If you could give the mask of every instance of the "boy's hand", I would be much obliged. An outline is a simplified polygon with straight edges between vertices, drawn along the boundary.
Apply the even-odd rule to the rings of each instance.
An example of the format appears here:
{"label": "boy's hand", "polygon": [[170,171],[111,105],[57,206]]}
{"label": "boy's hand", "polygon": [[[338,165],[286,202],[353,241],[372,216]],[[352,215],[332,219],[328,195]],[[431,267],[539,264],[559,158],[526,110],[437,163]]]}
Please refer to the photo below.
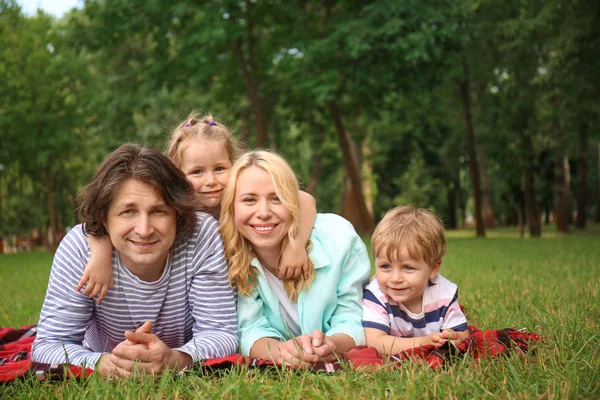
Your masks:
{"label": "boy's hand", "polygon": [[297,278],[303,272],[306,279],[308,277],[309,270],[307,253],[305,248],[300,246],[293,246],[288,242],[283,250],[279,264],[278,278],[281,280]]}
{"label": "boy's hand", "polygon": [[455,345],[459,345],[461,343],[469,337],[469,333],[468,330],[466,330],[462,332],[458,332],[454,331],[451,329],[445,329],[444,331],[440,333],[440,337],[444,339],[449,340]]}
{"label": "boy's hand", "polygon": [[100,304],[105,296],[109,288],[113,289],[114,285],[112,272],[112,268],[108,268],[101,266],[94,265],[91,258],[81,278],[75,290],[83,294],[92,298],[96,298],[97,304]]}
{"label": "boy's hand", "polygon": [[436,347],[437,347],[441,346],[447,342],[446,338],[442,336],[442,332],[433,332],[424,337],[423,338],[423,343],[420,345],[432,345]]}

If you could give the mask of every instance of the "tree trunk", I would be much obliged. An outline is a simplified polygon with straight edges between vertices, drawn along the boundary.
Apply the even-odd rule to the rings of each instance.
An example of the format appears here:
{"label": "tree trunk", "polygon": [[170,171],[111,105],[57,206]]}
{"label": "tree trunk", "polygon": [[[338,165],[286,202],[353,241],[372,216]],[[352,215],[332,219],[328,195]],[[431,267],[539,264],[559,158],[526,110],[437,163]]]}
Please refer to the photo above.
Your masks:
{"label": "tree trunk", "polygon": [[372,152],[368,144],[368,137],[364,138],[361,148],[361,160],[360,164],[358,164],[362,166],[361,170],[365,172],[362,180],[363,184],[363,194],[369,215],[374,216],[373,205],[373,193],[372,189],[373,171],[373,167],[371,162],[372,158]]}
{"label": "tree trunk", "polygon": [[519,231],[521,240],[524,236],[524,221],[522,209],[522,204],[518,204],[511,195],[506,195],[504,198],[510,205],[514,210],[517,217],[517,224]]}
{"label": "tree trunk", "polygon": [[556,144],[554,167],[554,205],[553,210],[558,232],[564,233],[568,233],[569,227],[569,208],[570,186],[567,184],[569,180],[569,174],[567,170],[569,160],[565,161],[564,149],[561,130],[556,121],[553,124],[554,137]]}
{"label": "tree trunk", "polygon": [[464,55],[462,59],[463,72],[464,74],[463,79],[458,81],[459,91],[464,110],[466,126],[470,169],[473,188],[474,202],[474,211],[476,226],[476,237],[485,237],[485,227],[482,215],[482,203],[480,185],[479,168],[477,160],[477,156],[475,134],[472,120],[471,105],[471,98],[469,84],[469,73],[467,61]]}
{"label": "tree trunk", "polygon": [[596,203],[596,222],[600,223],[600,142],[599,140],[598,147],[598,163],[597,168],[598,166],[597,175],[597,179],[596,184],[597,182]]}
{"label": "tree trunk", "polygon": [[[525,193],[524,193],[527,218],[531,238],[532,237],[541,237],[541,218],[536,198],[534,175],[534,170],[533,159],[530,157],[525,173]],[[530,146],[531,144],[531,139],[527,138]]]}
{"label": "tree trunk", "polygon": [[544,213],[545,211],[544,220],[544,225],[549,225],[550,221],[550,215],[552,211],[551,208],[550,204],[548,204],[544,206]]}
{"label": "tree trunk", "polygon": [[76,195],[69,195],[68,198],[69,203],[71,207],[71,211],[73,216],[73,220],[76,221],[78,221],[78,209],[76,201]]}
{"label": "tree trunk", "polygon": [[[316,192],[318,181],[320,180],[322,164],[322,157],[321,146],[314,156],[312,168],[311,179],[307,188],[307,192],[314,196]],[[322,144],[325,142],[326,136],[326,130],[321,128],[319,134],[319,143]]]}
{"label": "tree trunk", "polygon": [[[2,223],[2,177],[4,166],[0,162],[0,227],[3,226]],[[0,254],[4,254],[4,239],[1,232],[0,233]]]}
{"label": "tree trunk", "polygon": [[485,145],[481,144],[478,149],[480,173],[481,180],[482,196],[482,211],[484,222],[486,228],[492,228],[494,225],[494,215],[493,210],[491,204],[491,196],[488,178],[486,165],[487,159],[486,154],[486,150]]}
{"label": "tree trunk", "polygon": [[554,214],[558,231],[562,233],[568,233],[569,229],[569,218],[570,208],[569,204],[570,190],[569,166],[567,157],[561,154],[556,156],[555,165],[554,199]]}
{"label": "tree trunk", "polygon": [[244,51],[242,38],[240,37],[234,40],[232,44],[234,54],[240,63],[242,79],[253,110],[256,130],[256,139],[255,148],[264,148],[267,144],[267,131],[261,104],[260,93],[260,83],[257,75],[258,69],[255,57],[255,48],[253,26],[251,11],[253,4],[251,0],[246,0],[246,21],[247,33],[246,37],[247,43],[247,52]]}
{"label": "tree trunk", "polygon": [[49,220],[50,227],[49,228],[50,232],[49,234],[48,249],[52,252],[56,251],[57,243],[56,237],[57,231],[56,217],[53,198],[53,190],[51,178],[49,173],[46,169],[45,175],[45,179],[47,195],[47,201]]}
{"label": "tree trunk", "polygon": [[467,205],[468,197],[465,193],[461,184],[461,176],[460,178],[461,171],[459,170],[455,177],[456,179],[455,183],[456,191],[458,198],[458,206],[460,213],[460,219],[461,220],[457,221],[459,229],[466,229],[466,222],[467,214],[466,209]]}
{"label": "tree trunk", "polygon": [[356,209],[352,210],[352,214],[344,214],[343,216],[350,220],[355,218],[357,222],[354,226],[357,232],[361,235],[371,233],[374,228],[374,219],[373,215],[369,213],[365,200],[363,192],[361,174],[357,160],[352,149],[351,140],[345,131],[337,104],[334,100],[329,100],[328,107],[333,119],[343,153],[345,172],[352,186],[351,195],[355,204]]}
{"label": "tree trunk", "polygon": [[579,171],[579,195],[577,201],[577,212],[576,227],[583,229],[586,227],[587,213],[586,211],[588,198],[588,185],[587,181],[588,177],[588,141],[587,126],[584,126],[580,132]]}
{"label": "tree trunk", "polygon": [[518,223],[519,227],[520,237],[522,239],[524,238],[525,230],[525,222],[524,218],[525,208],[524,198],[521,198],[521,200],[519,203],[519,207],[517,211]]}
{"label": "tree trunk", "polygon": [[2,177],[3,173],[4,165],[0,163],[0,226],[2,226]]}
{"label": "tree trunk", "polygon": [[456,229],[458,225],[457,224],[457,216],[456,212],[457,204],[457,200],[456,188],[454,184],[451,182],[446,186],[447,192],[448,218],[447,223],[447,228],[452,229]]}
{"label": "tree trunk", "polygon": [[252,124],[251,111],[245,107],[244,108],[241,114],[240,135],[240,139],[242,148],[248,148],[249,141],[251,134],[251,126]]}

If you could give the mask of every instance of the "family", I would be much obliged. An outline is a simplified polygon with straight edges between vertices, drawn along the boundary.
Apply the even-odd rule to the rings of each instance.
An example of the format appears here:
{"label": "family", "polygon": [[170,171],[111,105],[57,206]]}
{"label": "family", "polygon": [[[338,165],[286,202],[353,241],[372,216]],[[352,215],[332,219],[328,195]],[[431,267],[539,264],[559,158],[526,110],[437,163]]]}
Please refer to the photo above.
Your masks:
{"label": "family", "polygon": [[55,255],[32,353],[32,361],[50,364],[66,363],[93,368],[104,377],[127,378],[137,369],[154,375],[166,370],[180,370],[208,358],[223,357],[235,353],[295,365],[334,361],[356,346],[365,344],[386,355],[427,344],[460,343],[468,337],[467,322],[458,302],[458,287],[439,274],[446,247],[443,228],[439,218],[429,211],[403,205],[388,212],[376,228],[371,241],[376,273],[369,283],[371,267],[366,247],[349,222],[335,214],[317,214],[314,198],[300,190],[296,176],[283,158],[269,151],[251,151],[239,155],[237,145],[228,129],[209,115],[200,119],[192,114],[173,131],[166,156],[153,149],[126,143],[104,158],[88,186],[78,195],[81,222],[64,237]]}

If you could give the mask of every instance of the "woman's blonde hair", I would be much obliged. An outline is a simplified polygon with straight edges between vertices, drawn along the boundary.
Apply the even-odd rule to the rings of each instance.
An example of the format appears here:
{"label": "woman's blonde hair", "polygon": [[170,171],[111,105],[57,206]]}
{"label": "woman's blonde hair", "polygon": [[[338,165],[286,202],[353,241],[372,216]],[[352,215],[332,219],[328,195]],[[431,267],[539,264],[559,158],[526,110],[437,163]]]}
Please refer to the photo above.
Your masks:
{"label": "woman's blonde hair", "polygon": [[212,115],[210,114],[200,118],[197,113],[193,112],[174,129],[169,138],[166,147],[167,156],[177,167],[181,168],[182,153],[181,144],[189,138],[199,138],[216,141],[224,145],[228,153],[229,159],[233,165],[239,153],[239,144],[237,140],[224,125],[214,120]]}
{"label": "woman's blonde hair", "polygon": [[[284,206],[292,214],[292,221],[287,235],[283,240],[282,249],[286,243],[294,238],[298,227],[299,216],[298,181],[293,171],[281,156],[267,151],[258,150],[245,153],[236,161],[231,170],[229,182],[223,194],[221,206],[220,230],[224,243],[226,257],[228,261],[230,283],[236,287],[240,295],[250,295],[256,286],[257,278],[257,268],[252,268],[250,263],[255,254],[249,241],[240,234],[235,225],[234,218],[234,201],[237,183],[241,172],[253,166],[263,169],[268,173],[273,183],[277,195]],[[308,288],[314,277],[314,266],[309,257],[309,276],[307,280],[302,273],[298,278],[284,280],[284,288],[288,296],[295,303],[301,291]],[[309,244],[306,252],[310,250]]]}

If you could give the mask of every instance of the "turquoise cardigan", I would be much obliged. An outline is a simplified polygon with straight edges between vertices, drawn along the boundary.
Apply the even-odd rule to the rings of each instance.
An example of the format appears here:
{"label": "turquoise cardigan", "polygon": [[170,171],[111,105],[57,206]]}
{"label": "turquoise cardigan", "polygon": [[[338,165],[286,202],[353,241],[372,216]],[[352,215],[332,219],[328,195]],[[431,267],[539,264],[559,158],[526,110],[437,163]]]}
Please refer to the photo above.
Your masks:
{"label": "turquoise cardigan", "polygon": [[[303,334],[311,334],[316,328],[329,336],[339,333],[344,333],[352,337],[357,345],[365,344],[362,322],[362,309],[361,305],[363,290],[368,281],[370,270],[370,262],[366,247],[349,222],[340,216],[333,214],[318,214],[310,238],[312,246],[309,256],[315,267],[315,277],[309,289],[301,292],[298,299],[299,324]],[[258,270],[256,287],[250,296],[238,295],[237,304],[240,341],[240,352],[244,355],[248,355],[254,343],[265,336],[283,341],[289,340],[292,336],[281,317],[278,299],[271,290],[266,279],[264,270],[258,259],[253,258],[251,265]]]}

